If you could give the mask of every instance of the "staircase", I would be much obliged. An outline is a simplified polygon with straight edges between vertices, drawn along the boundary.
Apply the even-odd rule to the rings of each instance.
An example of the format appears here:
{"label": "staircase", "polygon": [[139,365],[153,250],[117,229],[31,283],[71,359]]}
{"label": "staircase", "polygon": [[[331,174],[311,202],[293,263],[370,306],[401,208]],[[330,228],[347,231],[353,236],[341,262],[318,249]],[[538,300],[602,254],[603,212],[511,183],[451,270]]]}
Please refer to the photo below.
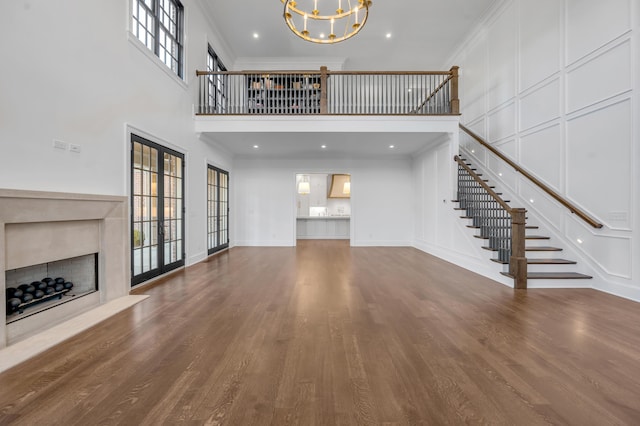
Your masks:
{"label": "staircase", "polygon": [[[462,162],[468,166],[472,173],[464,176],[459,173],[459,187],[458,198],[461,198],[460,192],[461,179],[464,179],[463,185],[475,185],[471,190],[479,197],[485,197],[474,203],[474,207],[464,206],[460,199],[452,201],[460,205],[454,209],[463,212],[460,218],[473,221],[467,228],[474,229],[480,232],[473,237],[483,241],[482,248],[493,253],[495,257],[490,260],[497,263],[508,266],[510,262],[511,238],[511,227],[499,219],[507,217],[506,210],[493,200],[486,201],[490,191],[484,189],[480,180],[486,184],[491,190],[496,189],[486,180],[481,178],[482,174],[476,172],[471,163],[465,158],[459,158]],[[576,265],[575,261],[562,258],[562,248],[549,245],[550,236],[540,235],[539,226],[525,225],[525,242],[524,246],[527,268],[526,280],[563,280],[590,279],[593,277],[580,273],[571,271],[571,265]],[[494,191],[493,196],[498,196],[500,200],[508,205],[511,201],[501,199],[502,194]],[[516,279],[514,275],[507,271],[500,274]],[[508,254],[502,253],[502,247],[507,244]],[[486,225],[487,218],[495,220],[489,221],[490,225]]]}

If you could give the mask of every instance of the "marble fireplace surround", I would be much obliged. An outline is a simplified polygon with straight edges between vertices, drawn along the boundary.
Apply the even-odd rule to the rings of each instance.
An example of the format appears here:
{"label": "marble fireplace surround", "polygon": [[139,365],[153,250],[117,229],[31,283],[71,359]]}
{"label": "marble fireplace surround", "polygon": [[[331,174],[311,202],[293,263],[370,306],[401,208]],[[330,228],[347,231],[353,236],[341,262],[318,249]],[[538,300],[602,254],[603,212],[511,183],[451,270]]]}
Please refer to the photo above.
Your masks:
{"label": "marble fireplace surround", "polygon": [[98,275],[99,291],[51,308],[7,325],[4,320],[6,316],[6,296],[3,290],[0,297],[0,349],[37,335],[49,328],[129,294],[130,286],[130,270],[128,229],[127,206],[127,197],[4,189],[0,189],[0,289],[5,289],[5,271],[24,267],[98,252]]}

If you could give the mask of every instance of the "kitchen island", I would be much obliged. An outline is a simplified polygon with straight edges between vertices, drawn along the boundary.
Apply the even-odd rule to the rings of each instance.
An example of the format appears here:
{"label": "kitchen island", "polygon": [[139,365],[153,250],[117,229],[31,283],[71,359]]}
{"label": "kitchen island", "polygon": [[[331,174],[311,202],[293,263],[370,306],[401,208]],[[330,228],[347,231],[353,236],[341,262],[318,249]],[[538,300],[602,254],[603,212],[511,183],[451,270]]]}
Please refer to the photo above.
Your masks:
{"label": "kitchen island", "polygon": [[350,216],[298,216],[296,222],[296,235],[297,239],[350,239]]}

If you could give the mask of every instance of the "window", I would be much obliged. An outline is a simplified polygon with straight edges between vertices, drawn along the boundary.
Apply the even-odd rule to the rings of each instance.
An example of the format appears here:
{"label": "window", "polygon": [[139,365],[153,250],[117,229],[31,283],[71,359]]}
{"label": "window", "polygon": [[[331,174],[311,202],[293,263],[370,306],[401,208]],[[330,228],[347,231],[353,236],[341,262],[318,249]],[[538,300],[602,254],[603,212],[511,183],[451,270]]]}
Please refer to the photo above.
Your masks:
{"label": "window", "polygon": [[207,237],[208,253],[211,254],[228,247],[229,243],[229,173],[208,164],[207,185],[207,214],[208,232]]}
{"label": "window", "polygon": [[[226,88],[227,76],[223,75],[209,75],[208,84],[208,105],[211,110],[207,113],[225,113],[226,94]],[[208,47],[207,70],[211,72],[223,72],[227,70],[211,46]]]}
{"label": "window", "polygon": [[131,249],[132,285],[136,285],[149,279],[184,265],[184,178],[184,155],[138,136],[131,134],[131,209],[132,213],[131,232]]}
{"label": "window", "polygon": [[132,33],[166,65],[182,79],[183,48],[182,44],[183,34],[183,7],[179,1],[175,0],[133,0],[132,13]]}

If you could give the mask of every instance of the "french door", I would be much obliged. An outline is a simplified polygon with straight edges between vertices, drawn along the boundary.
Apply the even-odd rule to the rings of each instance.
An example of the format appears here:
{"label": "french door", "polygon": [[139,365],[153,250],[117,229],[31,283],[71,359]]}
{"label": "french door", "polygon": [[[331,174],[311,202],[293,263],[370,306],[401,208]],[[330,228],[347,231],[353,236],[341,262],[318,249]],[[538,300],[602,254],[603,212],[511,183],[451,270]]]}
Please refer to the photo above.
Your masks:
{"label": "french door", "polygon": [[212,166],[208,164],[207,177],[207,217],[208,215],[207,237],[208,253],[212,254],[229,246],[229,174],[225,171]]}
{"label": "french door", "polygon": [[136,285],[149,279],[184,265],[184,155],[133,134],[131,138],[132,149],[131,156],[131,206],[132,218],[131,249],[132,285]]}

